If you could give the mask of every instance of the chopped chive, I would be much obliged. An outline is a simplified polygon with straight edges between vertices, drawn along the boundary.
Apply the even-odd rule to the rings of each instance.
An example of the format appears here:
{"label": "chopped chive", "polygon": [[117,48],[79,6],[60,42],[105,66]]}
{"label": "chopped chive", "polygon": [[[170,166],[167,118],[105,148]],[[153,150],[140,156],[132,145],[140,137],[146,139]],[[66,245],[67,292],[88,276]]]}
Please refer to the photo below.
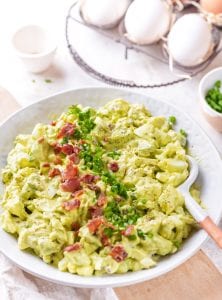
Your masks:
{"label": "chopped chive", "polygon": [[73,136],[74,136],[74,139],[78,140],[82,138],[82,135],[80,130],[76,128]]}
{"label": "chopped chive", "polygon": [[222,113],[222,93],[220,89],[221,89],[222,84],[221,80],[217,80],[214,84],[212,88],[208,90],[205,98],[207,103],[208,103],[211,108],[220,113]]}
{"label": "chopped chive", "polygon": [[185,130],[184,129],[180,129],[180,134],[184,136],[185,137],[187,137],[187,134]]}
{"label": "chopped chive", "polygon": [[73,105],[69,107],[68,112],[69,116],[71,114],[77,115],[78,116],[81,111],[81,110],[77,105]]}
{"label": "chopped chive", "polygon": [[50,79],[45,79],[45,82],[48,83],[52,83],[52,80]]}
{"label": "chopped chive", "polygon": [[63,137],[61,144],[63,145],[68,143],[69,139],[68,141],[68,137]]}
{"label": "chopped chive", "polygon": [[110,238],[113,234],[114,233],[114,229],[113,229],[109,227],[107,228],[105,228],[104,231],[103,231],[106,236]]}
{"label": "chopped chive", "polygon": [[170,116],[168,119],[169,123],[173,124],[174,126],[176,123],[176,117],[174,116]]}
{"label": "chopped chive", "polygon": [[138,229],[137,232],[138,236],[143,239],[145,240],[146,235],[145,234],[142,230]]}
{"label": "chopped chive", "polygon": [[112,152],[108,152],[107,155],[109,157],[110,157],[114,159],[118,159],[121,155],[121,153],[117,151],[110,151]]}
{"label": "chopped chive", "polygon": [[221,81],[219,80],[217,80],[214,85],[217,89],[220,89],[221,85]]}

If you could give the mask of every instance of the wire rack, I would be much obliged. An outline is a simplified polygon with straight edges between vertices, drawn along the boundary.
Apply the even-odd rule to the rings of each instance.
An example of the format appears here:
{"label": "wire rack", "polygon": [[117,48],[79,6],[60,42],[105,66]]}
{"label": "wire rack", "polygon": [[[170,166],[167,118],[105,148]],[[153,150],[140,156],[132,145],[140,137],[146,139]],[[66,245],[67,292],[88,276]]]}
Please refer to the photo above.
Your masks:
{"label": "wire rack", "polygon": [[[70,38],[70,34],[75,24],[83,26],[98,33],[103,37],[110,39],[114,43],[123,45],[125,49],[123,59],[128,59],[128,52],[132,51],[143,54],[163,65],[169,66],[169,60],[167,52],[164,49],[162,42],[149,46],[140,46],[133,44],[124,37],[124,26],[122,21],[118,27],[113,30],[106,30],[87,24],[83,21],[79,12],[78,1],[75,1],[69,9],[66,18],[65,34],[66,38],[67,46],[72,57],[79,67],[81,67],[86,73],[95,78],[111,85],[123,87],[136,88],[158,88],[175,85],[176,84],[187,80],[197,75],[206,69],[212,62],[215,58],[222,50],[222,46],[220,46],[221,32],[214,26],[213,32],[214,48],[212,53],[208,59],[204,63],[192,68],[186,68],[174,63],[174,72],[189,75],[187,76],[179,76],[175,75],[175,79],[159,83],[152,83],[148,82],[144,84],[137,83],[133,80],[126,80],[113,77],[103,73],[92,66],[84,59],[82,58],[80,53],[76,49]],[[190,11],[185,9],[185,13]],[[169,68],[169,74],[172,74]]]}

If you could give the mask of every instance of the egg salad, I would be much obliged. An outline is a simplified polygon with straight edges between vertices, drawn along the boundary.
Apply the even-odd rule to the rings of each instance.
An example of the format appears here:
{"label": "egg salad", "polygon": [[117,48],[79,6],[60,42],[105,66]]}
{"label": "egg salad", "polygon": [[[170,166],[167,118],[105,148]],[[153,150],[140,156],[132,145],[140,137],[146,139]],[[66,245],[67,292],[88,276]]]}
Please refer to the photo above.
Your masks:
{"label": "egg salad", "polygon": [[[175,117],[166,118],[161,116],[153,117],[144,106],[129,103],[124,100],[116,99],[97,110],[79,105],[73,105],[57,119],[48,124],[37,124],[31,134],[21,134],[16,137],[14,147],[8,155],[6,167],[2,170],[2,181],[6,185],[2,201],[1,227],[18,239],[18,247],[22,250],[27,250],[40,257],[44,262],[54,265],[60,270],[84,276],[121,273],[154,267],[161,257],[174,253],[180,248],[182,243],[197,224],[185,208],[183,196],[177,191],[177,186],[184,182],[190,173],[186,151],[186,135],[183,130],[176,132],[172,127],[176,121]],[[199,197],[198,190],[192,189],[193,196]]]}

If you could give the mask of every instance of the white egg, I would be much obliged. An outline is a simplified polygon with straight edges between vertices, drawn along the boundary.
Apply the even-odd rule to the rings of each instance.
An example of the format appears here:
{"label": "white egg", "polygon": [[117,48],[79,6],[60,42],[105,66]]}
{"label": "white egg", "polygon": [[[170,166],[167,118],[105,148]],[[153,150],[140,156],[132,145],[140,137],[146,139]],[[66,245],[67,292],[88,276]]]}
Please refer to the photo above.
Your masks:
{"label": "white egg", "polygon": [[82,0],[81,2],[80,9],[83,19],[88,23],[95,26],[102,28],[110,28],[115,27],[124,15],[131,1],[132,0]]}
{"label": "white egg", "polygon": [[173,26],[168,36],[168,50],[173,59],[181,65],[189,67],[197,65],[205,61],[208,57],[211,52],[213,43],[212,39],[212,35],[211,26],[207,22],[200,14],[193,13],[185,15],[177,20]]}
{"label": "white egg", "polygon": [[156,42],[162,38],[168,31],[170,26],[172,15],[171,7],[165,1],[161,0],[135,0],[129,7],[125,16],[124,25],[125,23],[126,34],[127,38],[133,42],[141,45],[150,44]]}

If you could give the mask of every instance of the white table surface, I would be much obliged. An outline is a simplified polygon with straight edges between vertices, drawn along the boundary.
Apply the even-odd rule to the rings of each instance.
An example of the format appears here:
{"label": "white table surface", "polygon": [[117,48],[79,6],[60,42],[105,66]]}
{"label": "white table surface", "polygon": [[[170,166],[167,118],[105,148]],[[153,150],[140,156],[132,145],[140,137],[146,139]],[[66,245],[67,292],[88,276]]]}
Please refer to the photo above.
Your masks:
{"label": "white table surface", "polygon": [[[106,85],[92,78],[82,71],[73,61],[66,46],[64,35],[65,22],[65,18],[68,9],[73,1],[69,0],[18,0],[20,1],[10,0],[4,1],[0,0],[0,10],[1,14],[0,21],[0,85],[9,90],[21,105],[25,106],[42,98],[63,90],[79,87],[88,86],[104,86]],[[42,25],[53,29],[58,39],[58,48],[53,65],[44,73],[37,75],[27,73],[23,66],[13,52],[11,45],[11,35],[20,26],[33,23]],[[166,88],[141,90],[144,94],[172,103],[191,115],[208,134],[220,152],[222,154],[222,135],[211,128],[202,116],[199,109],[197,91],[198,83],[203,74],[190,81]],[[210,240],[204,245],[203,250],[211,259],[222,272],[222,267],[221,250],[220,252]],[[208,70],[222,65],[222,54],[211,64]],[[50,78],[53,83],[47,83],[43,80]],[[31,82],[35,79],[35,83]]]}

